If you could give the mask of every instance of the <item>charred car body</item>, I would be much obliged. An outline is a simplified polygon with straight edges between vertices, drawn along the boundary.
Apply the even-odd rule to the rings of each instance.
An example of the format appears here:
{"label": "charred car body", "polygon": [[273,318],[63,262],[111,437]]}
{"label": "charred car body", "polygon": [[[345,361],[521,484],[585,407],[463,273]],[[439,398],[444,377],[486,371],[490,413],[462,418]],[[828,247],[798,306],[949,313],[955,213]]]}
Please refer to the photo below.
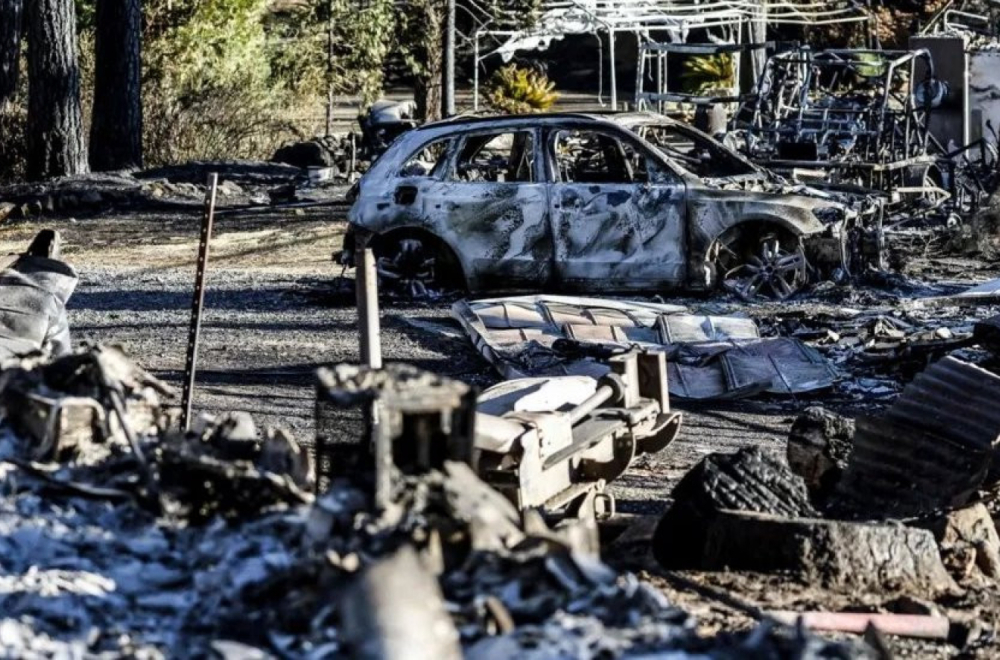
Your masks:
{"label": "charred car body", "polygon": [[665,117],[649,114],[613,115],[555,114],[483,118],[465,118],[426,125],[402,135],[361,179],[349,217],[351,223],[341,260],[351,264],[356,232],[371,238],[381,277],[419,291],[429,282],[451,288],[464,286],[472,292],[547,289],[597,291],[711,290],[723,284],[743,295],[769,294],[783,299],[801,287],[811,274],[849,273],[862,265],[863,252],[878,257],[878,240],[864,240],[873,219],[822,194],[802,194],[704,134]]}

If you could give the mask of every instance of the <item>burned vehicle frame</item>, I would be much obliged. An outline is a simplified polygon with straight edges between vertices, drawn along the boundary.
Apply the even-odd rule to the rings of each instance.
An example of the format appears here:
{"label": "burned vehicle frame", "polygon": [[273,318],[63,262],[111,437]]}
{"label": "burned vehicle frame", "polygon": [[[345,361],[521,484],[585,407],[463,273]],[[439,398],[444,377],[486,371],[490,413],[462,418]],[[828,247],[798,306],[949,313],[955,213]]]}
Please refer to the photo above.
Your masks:
{"label": "burned vehicle frame", "polygon": [[745,122],[737,145],[752,161],[794,177],[807,177],[811,185],[827,185],[836,190],[881,191],[889,205],[936,208],[949,199],[961,196],[951,163],[955,154],[947,154],[928,129],[928,117],[947,92],[947,86],[935,77],[933,61],[928,50],[900,51],[834,49],[817,51],[804,47],[771,55],[752,101],[744,105],[738,116]]}
{"label": "burned vehicle frame", "polygon": [[[355,235],[370,237],[382,279],[417,294],[429,285],[480,292],[552,289],[614,292],[675,290],[708,291],[724,286],[744,296],[767,295],[783,299],[801,288],[811,276],[850,272],[860,267],[865,253],[874,261],[880,254],[880,243],[868,235],[870,219],[827,196],[774,190],[762,185],[773,177],[707,135],[662,116],[646,116],[683,131],[690,141],[689,155],[669,154],[610,117],[582,114],[555,114],[489,118],[463,118],[426,125],[402,135],[361,180],[349,216],[351,225],[340,260],[347,265],[353,261]],[[698,176],[696,163],[715,170],[719,176]]]}

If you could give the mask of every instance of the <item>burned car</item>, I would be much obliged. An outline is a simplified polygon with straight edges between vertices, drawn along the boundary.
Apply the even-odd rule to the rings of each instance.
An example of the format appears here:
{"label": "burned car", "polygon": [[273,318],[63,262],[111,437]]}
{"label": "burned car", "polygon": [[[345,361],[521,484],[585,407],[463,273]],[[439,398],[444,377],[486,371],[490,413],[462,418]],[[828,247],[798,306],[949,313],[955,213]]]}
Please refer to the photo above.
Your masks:
{"label": "burned car", "polygon": [[859,267],[865,241],[863,216],[828,196],[800,194],[705,134],[658,115],[549,114],[524,116],[461,118],[426,125],[403,134],[361,179],[349,217],[351,224],[340,259],[352,264],[356,232],[364,233],[376,254],[380,278],[417,294],[428,287],[467,288],[470,292],[534,290],[625,292],[678,290],[705,291],[724,286],[744,296],[769,295],[783,299],[801,288],[812,276],[848,273]]}

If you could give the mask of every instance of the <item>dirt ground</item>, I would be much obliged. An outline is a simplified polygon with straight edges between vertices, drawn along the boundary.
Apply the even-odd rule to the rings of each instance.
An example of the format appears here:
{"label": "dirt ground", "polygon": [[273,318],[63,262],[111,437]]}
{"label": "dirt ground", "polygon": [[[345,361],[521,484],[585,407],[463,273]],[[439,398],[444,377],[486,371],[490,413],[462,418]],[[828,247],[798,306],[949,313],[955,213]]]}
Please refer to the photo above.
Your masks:
{"label": "dirt ground", "polygon": [[[358,359],[356,316],[348,298],[333,294],[333,280],[341,271],[330,259],[344,232],[346,205],[315,209],[222,216],[216,219],[194,409],[210,413],[238,410],[251,412],[260,424],[282,425],[307,442],[313,436],[313,372],[322,365]],[[80,284],[69,305],[74,340],[120,345],[150,371],[179,387],[185,358],[200,218],[199,212],[100,213],[91,217],[40,219],[5,225],[0,235],[0,250],[20,252],[40,227],[60,228],[66,241],[65,256],[80,272]],[[671,488],[686,471],[707,454],[756,444],[780,454],[796,411],[817,398],[798,400],[768,399],[718,405],[678,406],[686,414],[681,438],[660,454],[643,458],[615,488],[619,509],[634,526],[606,550],[605,558],[613,564],[640,572],[680,605],[697,614],[706,630],[751,624],[751,617],[695,590],[685,580],[713,586],[764,609],[878,608],[896,595],[823,593],[791,576],[762,576],[734,573],[670,575],[663,572],[649,558],[644,541],[653,518],[665,508]],[[498,377],[465,340],[435,335],[412,325],[413,320],[449,324],[448,301],[422,304],[384,302],[381,316],[383,353],[386,361],[405,361],[485,388]],[[995,588],[956,597],[948,613],[1000,628],[1000,599]],[[963,653],[957,646],[889,640],[893,650],[910,657],[953,657]],[[883,403],[843,399],[832,402],[843,411],[879,408]],[[981,657],[1000,657],[1000,647],[994,641],[983,648],[965,651]],[[951,277],[969,266],[946,264],[941,273]]]}

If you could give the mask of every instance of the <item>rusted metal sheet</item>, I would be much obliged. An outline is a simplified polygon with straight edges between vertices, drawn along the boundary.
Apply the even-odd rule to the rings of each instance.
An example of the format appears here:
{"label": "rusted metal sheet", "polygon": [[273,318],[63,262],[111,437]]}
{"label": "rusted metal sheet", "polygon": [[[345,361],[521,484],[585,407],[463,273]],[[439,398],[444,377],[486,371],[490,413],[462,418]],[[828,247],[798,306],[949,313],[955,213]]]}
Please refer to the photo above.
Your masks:
{"label": "rusted metal sheet", "polygon": [[879,419],[859,418],[852,453],[843,476],[837,487],[837,495],[842,504],[863,516],[880,517],[900,517],[921,516],[967,503],[984,481],[1000,436],[1000,408],[995,404],[1000,396],[1000,377],[976,366],[947,356],[923,372],[906,388],[895,404]]}
{"label": "rusted metal sheet", "polygon": [[735,398],[763,392],[790,394],[831,387],[837,374],[819,353],[797,340],[788,338],[760,338],[757,326],[751,319],[736,317],[715,317],[684,314],[684,308],[668,305],[553,296],[531,296],[456,303],[452,310],[480,353],[506,377],[584,375],[598,378],[609,370],[605,362],[610,355],[631,346],[658,349],[667,353],[669,389],[674,396],[695,399]]}

